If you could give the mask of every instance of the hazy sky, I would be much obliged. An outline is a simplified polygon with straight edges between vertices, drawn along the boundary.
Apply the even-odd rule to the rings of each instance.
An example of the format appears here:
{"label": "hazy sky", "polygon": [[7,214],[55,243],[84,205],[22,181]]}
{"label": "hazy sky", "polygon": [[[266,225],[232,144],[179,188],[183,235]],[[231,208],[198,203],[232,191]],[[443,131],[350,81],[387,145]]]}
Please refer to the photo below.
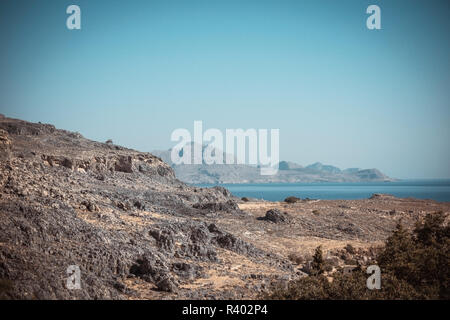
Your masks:
{"label": "hazy sky", "polygon": [[[318,161],[342,167],[378,168],[390,176],[401,178],[450,178],[450,80],[450,1],[376,0],[246,1],[218,0],[196,1],[92,1],[0,0],[0,112],[7,116],[55,124],[59,128],[77,131],[91,139],[103,141],[110,138],[116,143],[144,151],[169,148],[176,144],[169,139],[175,128],[193,129],[193,120],[202,120],[205,128],[280,128],[280,158],[306,164]],[[367,30],[366,25],[366,9],[371,3],[381,6],[382,30]],[[80,5],[82,14],[82,30],[66,29],[66,8],[72,4]]]}

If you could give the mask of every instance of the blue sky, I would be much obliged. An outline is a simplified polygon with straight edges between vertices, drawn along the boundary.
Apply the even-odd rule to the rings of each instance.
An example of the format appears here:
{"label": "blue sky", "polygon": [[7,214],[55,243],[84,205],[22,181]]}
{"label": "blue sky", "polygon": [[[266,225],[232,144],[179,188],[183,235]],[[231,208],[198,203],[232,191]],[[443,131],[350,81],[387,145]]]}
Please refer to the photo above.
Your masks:
{"label": "blue sky", "polygon": [[[193,120],[202,120],[205,128],[280,128],[280,158],[304,164],[320,161],[342,167],[378,168],[390,176],[401,178],[450,178],[450,104],[450,36],[450,1],[388,0],[235,1],[231,0],[185,1],[96,1],[1,0],[0,5],[0,112],[11,117],[54,124],[58,127],[79,132],[91,139],[103,141],[110,138],[116,143],[144,151],[172,148],[170,135],[175,128],[193,129]],[[79,5],[82,13],[82,29],[70,31],[66,27],[66,8],[73,3]],[[367,30],[365,9],[371,4],[380,5],[382,30]]]}

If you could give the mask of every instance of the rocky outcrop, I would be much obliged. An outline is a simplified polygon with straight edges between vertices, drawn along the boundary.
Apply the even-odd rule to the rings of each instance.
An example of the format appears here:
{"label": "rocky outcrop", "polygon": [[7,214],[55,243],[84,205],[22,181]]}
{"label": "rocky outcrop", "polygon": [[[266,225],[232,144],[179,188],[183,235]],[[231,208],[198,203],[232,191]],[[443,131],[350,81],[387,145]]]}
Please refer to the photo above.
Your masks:
{"label": "rocky outcrop", "polygon": [[0,129],[0,160],[4,161],[8,159],[9,159],[11,151],[11,142],[9,139],[9,137],[8,132],[2,129]]}
{"label": "rocky outcrop", "polygon": [[159,255],[151,252],[145,254],[141,257],[137,259],[135,264],[133,264],[130,270],[130,273],[137,276],[142,278],[147,281],[155,283],[158,289],[162,291],[173,292],[177,291],[177,283],[175,279],[171,276],[170,271],[170,267],[166,259]]}
{"label": "rocky outcrop", "polygon": [[241,211],[238,206],[236,202],[234,200],[230,200],[226,202],[217,202],[197,203],[192,206],[197,209],[206,210],[209,212],[223,211],[230,212],[237,212],[241,213]]}
{"label": "rocky outcrop", "polygon": [[260,218],[260,220],[264,220],[269,221],[275,223],[285,223],[290,221],[290,216],[285,212],[283,212],[277,209],[271,209],[266,212],[265,216]]}
{"label": "rocky outcrop", "polygon": [[[133,290],[126,285],[127,279],[139,278],[151,283],[161,292],[176,292],[181,284],[199,277],[202,271],[201,262],[219,263],[218,250],[226,250],[252,257],[260,256],[260,251],[241,239],[211,224],[197,220],[211,213],[242,214],[233,197],[226,189],[220,187],[208,189],[188,186],[177,180],[171,167],[155,156],[114,145],[90,141],[79,134],[57,129],[51,125],[37,124],[1,117],[0,122],[0,231],[0,281],[10,281],[13,285],[7,297],[26,299],[115,299],[133,296]],[[72,265],[79,266],[82,276],[82,290],[68,290],[65,284],[67,268]]]}
{"label": "rocky outcrop", "polygon": [[396,198],[392,195],[388,194],[376,194],[378,193],[374,194],[368,199],[375,200],[392,200]]}

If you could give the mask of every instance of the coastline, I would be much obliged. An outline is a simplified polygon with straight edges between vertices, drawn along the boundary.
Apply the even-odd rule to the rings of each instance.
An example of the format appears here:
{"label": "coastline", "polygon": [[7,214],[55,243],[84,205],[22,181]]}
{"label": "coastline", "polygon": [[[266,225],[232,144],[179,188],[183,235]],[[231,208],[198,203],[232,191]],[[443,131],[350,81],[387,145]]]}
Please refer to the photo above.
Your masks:
{"label": "coastline", "polygon": [[244,197],[274,201],[281,201],[290,196],[295,196],[302,199],[305,198],[327,200],[360,200],[369,198],[373,194],[377,193],[386,194],[390,194],[400,198],[415,198],[425,200],[432,200],[440,202],[450,202],[450,179],[403,179],[403,180],[392,182],[344,182],[340,183],[332,182],[292,183],[266,183],[262,184],[256,183],[234,184],[196,184],[195,187],[208,187],[221,186],[227,188],[234,195],[240,198]]}

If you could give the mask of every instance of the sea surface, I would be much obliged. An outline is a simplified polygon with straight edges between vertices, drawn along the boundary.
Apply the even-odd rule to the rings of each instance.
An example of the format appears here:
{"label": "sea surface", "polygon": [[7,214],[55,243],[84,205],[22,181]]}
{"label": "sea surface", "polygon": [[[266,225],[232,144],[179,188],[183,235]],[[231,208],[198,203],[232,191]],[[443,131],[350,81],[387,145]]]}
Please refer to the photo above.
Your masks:
{"label": "sea surface", "polygon": [[[240,197],[257,198],[272,201],[281,201],[290,196],[295,196],[300,198],[321,199],[364,199],[369,198],[372,194],[377,193],[391,194],[397,197],[406,198],[430,199],[438,201],[450,202],[450,180],[401,180],[403,181],[386,182],[346,183],[334,183],[330,182],[312,183],[302,183],[246,184],[221,184],[236,196]],[[214,185],[197,185],[203,187],[210,187]]]}

